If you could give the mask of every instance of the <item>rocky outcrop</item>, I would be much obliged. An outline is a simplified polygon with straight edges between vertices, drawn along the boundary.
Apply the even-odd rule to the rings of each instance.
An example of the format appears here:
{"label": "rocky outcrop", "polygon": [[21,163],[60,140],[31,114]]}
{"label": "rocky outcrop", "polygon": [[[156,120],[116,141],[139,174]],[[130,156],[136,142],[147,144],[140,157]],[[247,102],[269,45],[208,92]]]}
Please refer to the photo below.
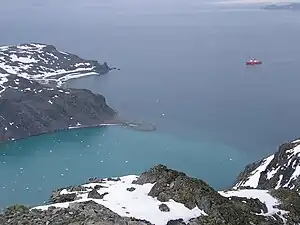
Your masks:
{"label": "rocky outcrop", "polygon": [[279,203],[278,208],[285,211],[290,213],[286,214],[282,215],[284,216],[286,220],[286,224],[300,224],[300,196],[296,191],[287,189],[280,188],[280,189],[275,190],[271,190],[270,193],[272,195],[276,198],[280,200],[280,205]]}
{"label": "rocky outcrop", "polygon": [[182,173],[169,169],[166,166],[160,165],[154,167],[147,172],[142,174],[135,183],[137,184],[152,183],[156,182],[151,190],[150,189],[149,195],[153,197],[157,197],[158,201],[164,202],[168,201],[172,199],[177,202],[184,204],[187,208],[192,209],[197,207],[203,210],[207,213],[211,213],[210,212],[214,206],[223,204],[228,200],[217,193],[216,191],[203,181],[199,179],[191,178]]}
{"label": "rocky outcrop", "polygon": [[143,173],[134,183],[138,184],[155,183],[149,193],[149,195],[156,198],[162,202],[166,202],[171,199],[175,201],[183,204],[190,209],[197,207],[205,212],[208,216],[201,216],[190,221],[190,225],[197,225],[201,224],[206,225],[214,224],[238,225],[236,224],[250,225],[254,224],[263,225],[271,224],[269,225],[283,224],[280,217],[279,219],[270,216],[256,215],[269,212],[265,204],[258,199],[247,199],[238,197],[228,198],[221,195],[202,180],[188,177],[183,173],[172,170],[162,165],[159,165],[154,167],[147,172]]}
{"label": "rocky outcrop", "polygon": [[[74,224],[77,224],[76,217],[81,222],[84,218],[92,224],[110,224],[110,222],[118,220],[132,223],[132,218],[141,219],[149,221],[134,221],[140,223],[163,225],[169,224],[178,225],[264,225],[294,225],[299,224],[300,207],[300,198],[296,191],[281,189],[268,191],[264,190],[249,189],[225,191],[216,191],[202,180],[189,177],[184,173],[170,169],[163,165],[158,165],[138,176],[133,175],[117,178],[102,179],[98,178],[93,178],[91,183],[87,183],[80,186],[69,187],[55,191],[50,202],[55,204],[33,208],[30,212],[26,211],[30,218],[32,212],[47,219],[52,218],[56,214],[56,218],[64,219],[64,213],[74,213]],[[88,216],[86,211],[93,208],[93,215],[98,215],[98,217]],[[111,210],[120,216],[107,217],[106,213],[112,214]],[[73,212],[75,206],[77,212]],[[66,202],[67,198],[71,201]],[[41,209],[44,211],[35,211]],[[62,207],[67,209],[59,209]]]}
{"label": "rocky outcrop", "polygon": [[98,94],[93,94],[91,91],[82,89],[63,89],[56,87],[48,87],[37,82],[13,75],[6,77],[7,81],[5,84],[7,88],[0,95],[0,141],[13,140],[35,135],[76,127],[90,126],[103,123],[107,120],[111,120],[117,114],[107,104],[104,97]]}
{"label": "rocky outcrop", "polygon": [[151,225],[151,223],[143,220],[139,220],[131,218],[122,217],[103,206],[92,201],[77,203],[72,203],[67,209],[61,208],[51,208],[47,211],[37,210],[34,209],[30,211],[27,207],[20,205],[13,206],[7,209],[3,215],[0,215],[0,225],[16,225],[20,224],[41,225],[83,225],[81,224],[90,225]]}
{"label": "rocky outcrop", "polygon": [[280,146],[278,151],[274,154],[264,159],[249,165],[245,169],[239,176],[233,188],[251,188],[270,189],[287,188],[293,190],[300,191],[300,140],[296,140],[289,143],[286,143]]}

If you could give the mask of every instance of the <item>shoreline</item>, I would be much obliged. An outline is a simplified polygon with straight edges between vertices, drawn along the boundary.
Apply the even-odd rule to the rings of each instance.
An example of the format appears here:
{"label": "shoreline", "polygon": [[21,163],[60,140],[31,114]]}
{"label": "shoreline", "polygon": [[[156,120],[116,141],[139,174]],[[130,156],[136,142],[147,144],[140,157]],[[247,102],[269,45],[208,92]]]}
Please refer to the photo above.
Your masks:
{"label": "shoreline", "polygon": [[222,0],[224,1],[219,1],[211,2],[212,4],[219,5],[260,5],[277,4],[281,4],[300,3],[300,1],[281,0],[230,0],[226,1]]}
{"label": "shoreline", "polygon": [[103,123],[98,124],[86,125],[80,125],[73,127],[64,128],[46,132],[41,133],[37,134],[29,135],[28,136],[16,139],[12,139],[8,140],[0,141],[0,145],[5,144],[11,142],[17,141],[28,138],[32,137],[45,135],[53,133],[60,132],[77,129],[87,129],[104,127],[111,126],[120,126],[126,128],[130,128],[139,131],[149,132],[154,131],[156,130],[156,126],[152,124],[144,122],[137,122],[124,120],[118,119],[111,119],[113,120],[108,120],[103,122]]}

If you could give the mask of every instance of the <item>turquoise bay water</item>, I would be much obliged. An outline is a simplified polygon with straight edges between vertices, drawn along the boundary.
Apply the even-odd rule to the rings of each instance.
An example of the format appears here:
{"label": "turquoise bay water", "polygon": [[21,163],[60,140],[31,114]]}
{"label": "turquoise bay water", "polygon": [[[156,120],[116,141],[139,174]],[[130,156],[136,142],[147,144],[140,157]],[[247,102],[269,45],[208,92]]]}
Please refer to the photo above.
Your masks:
{"label": "turquoise bay water", "polygon": [[[16,203],[37,204],[47,199],[52,189],[83,182],[93,176],[117,176],[130,173],[140,173],[154,164],[161,163],[203,179],[216,188],[228,187],[245,165],[275,151],[276,147],[283,142],[299,136],[298,119],[300,112],[299,97],[300,25],[300,15],[286,11],[278,12],[261,10],[254,6],[233,7],[213,5],[210,1],[188,0],[159,0],[147,1],[129,0],[121,1],[85,0],[45,1],[31,0],[24,2],[12,0],[3,3],[0,8],[1,30],[0,45],[15,44],[34,41],[53,44],[62,50],[77,54],[84,58],[106,61],[122,70],[99,77],[88,77],[67,83],[69,87],[87,88],[96,93],[103,93],[109,103],[124,119],[143,120],[156,124],[158,131],[149,133],[114,127],[64,132],[40,136],[0,145],[0,206]],[[244,62],[250,55],[263,60],[263,66],[246,68]]]}
{"label": "turquoise bay water", "polygon": [[138,174],[148,169],[155,164],[161,163],[185,172],[189,175],[201,178],[216,188],[224,188],[224,185],[231,185],[237,174],[249,160],[247,156],[237,150],[215,142],[202,142],[189,140],[157,132],[142,132],[120,127],[105,127],[99,128],[76,130],[55,133],[26,139],[6,144],[0,146],[1,159],[0,166],[0,187],[1,193],[0,197],[1,207],[13,203],[40,204],[50,196],[51,191],[55,188],[77,184],[87,181],[89,177],[102,177],[119,176],[129,174]]}

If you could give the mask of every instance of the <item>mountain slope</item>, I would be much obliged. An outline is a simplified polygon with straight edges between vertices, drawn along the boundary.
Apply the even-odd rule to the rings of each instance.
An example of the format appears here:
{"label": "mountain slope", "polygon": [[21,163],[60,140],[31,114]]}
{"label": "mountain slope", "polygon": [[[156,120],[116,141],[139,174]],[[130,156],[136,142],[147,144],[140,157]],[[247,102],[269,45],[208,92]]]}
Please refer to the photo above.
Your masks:
{"label": "mountain slope", "polygon": [[[118,178],[109,178],[107,179],[95,178],[90,179],[87,183],[81,185],[58,189],[52,193],[49,205],[38,206],[27,212],[30,216],[33,210],[42,210],[37,213],[52,217],[55,213],[58,219],[66,216],[63,210],[70,211],[75,207],[80,208],[82,204],[98,204],[105,207],[115,213],[124,218],[128,217],[148,221],[152,224],[159,225],[182,225],[186,224],[193,225],[277,225],[294,224],[289,222],[294,220],[295,224],[300,224],[300,218],[296,216],[300,214],[300,208],[292,206],[286,199],[286,196],[292,196],[290,193],[287,195],[275,193],[265,190],[256,190],[216,191],[202,180],[189,177],[184,173],[169,169],[165,166],[159,164],[139,176],[131,175]],[[300,197],[297,193],[292,203],[300,204]],[[97,223],[97,219],[101,218],[100,214],[98,217],[92,218],[92,224],[107,224],[105,223]],[[86,212],[82,208],[81,213]],[[114,221],[114,219],[106,221]],[[48,219],[44,216],[43,219]]]}
{"label": "mountain slope", "polygon": [[91,91],[82,89],[63,89],[55,87],[49,87],[33,81],[14,75],[6,76],[7,82],[3,84],[6,86],[6,90],[1,93],[0,102],[0,141],[20,139],[28,136],[51,132],[58,130],[68,129],[74,127],[86,126],[104,123],[106,120],[110,120],[117,114],[106,103],[105,99],[102,95],[94,94]]}
{"label": "mountain slope", "polygon": [[296,140],[282,145],[281,145],[278,151],[274,154],[259,161],[254,163],[247,166],[244,171],[240,174],[234,187],[235,188],[254,188],[269,189],[288,188],[292,190],[300,191],[300,140]]}

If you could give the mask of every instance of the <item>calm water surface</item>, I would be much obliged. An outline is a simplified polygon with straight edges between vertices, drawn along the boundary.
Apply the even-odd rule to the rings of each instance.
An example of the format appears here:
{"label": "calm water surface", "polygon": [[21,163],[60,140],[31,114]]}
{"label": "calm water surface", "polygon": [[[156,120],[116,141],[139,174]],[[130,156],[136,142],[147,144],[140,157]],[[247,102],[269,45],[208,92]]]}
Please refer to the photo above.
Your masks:
{"label": "calm water surface", "polygon": [[[157,124],[157,132],[141,132],[115,127],[64,132],[31,138],[0,146],[0,168],[1,182],[0,205],[4,206],[13,203],[38,204],[46,200],[53,188],[83,182],[92,176],[114,176],[132,173],[140,173],[154,164],[163,163],[209,182],[214,188],[223,188],[229,186],[246,164],[273,152],[278,144],[299,136],[298,116],[300,112],[298,88],[299,76],[300,47],[298,43],[300,36],[300,15],[292,12],[273,12],[244,7],[226,8],[194,0],[188,1],[157,1],[145,2],[130,0],[121,2],[88,0],[39,2],[32,0],[22,3],[13,0],[4,2],[0,9],[1,27],[0,44],[15,44],[33,41],[53,44],[63,50],[75,53],[85,58],[107,61],[112,65],[122,69],[100,77],[88,77],[67,83],[68,87],[88,88],[95,92],[104,94],[109,104],[125,118],[143,120]],[[250,68],[244,67],[244,61],[250,56],[254,56],[264,61],[262,66]]]}

